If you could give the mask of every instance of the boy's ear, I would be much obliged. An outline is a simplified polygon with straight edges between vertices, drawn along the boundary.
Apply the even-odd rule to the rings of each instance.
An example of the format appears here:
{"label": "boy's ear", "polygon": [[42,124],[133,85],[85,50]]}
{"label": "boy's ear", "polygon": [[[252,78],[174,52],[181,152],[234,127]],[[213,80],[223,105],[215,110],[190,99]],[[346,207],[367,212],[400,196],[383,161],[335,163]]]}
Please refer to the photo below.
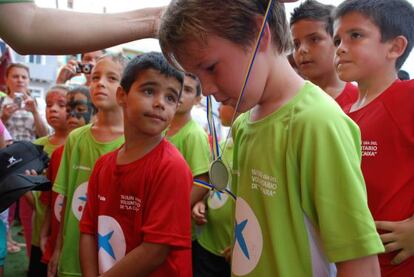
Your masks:
{"label": "boy's ear", "polygon": [[[264,29],[263,36],[260,42],[259,48],[258,51],[262,51],[262,52],[267,50],[271,44],[271,40],[272,38],[270,28],[268,22],[266,22]],[[264,17],[262,16],[257,16],[256,19],[256,24],[259,31],[260,31],[261,28],[263,23]]]}
{"label": "boy's ear", "polygon": [[127,94],[121,86],[118,86],[116,93],[116,97],[117,103],[119,106],[124,107],[126,102],[126,98]]}
{"label": "boy's ear", "polygon": [[196,96],[193,103],[193,107],[195,105],[198,105],[201,101],[201,95],[197,96]]}
{"label": "boy's ear", "polygon": [[402,36],[400,35],[390,41],[390,48],[388,53],[388,57],[392,59],[397,59],[404,54],[404,52],[406,49],[408,42],[407,38],[404,36]]}

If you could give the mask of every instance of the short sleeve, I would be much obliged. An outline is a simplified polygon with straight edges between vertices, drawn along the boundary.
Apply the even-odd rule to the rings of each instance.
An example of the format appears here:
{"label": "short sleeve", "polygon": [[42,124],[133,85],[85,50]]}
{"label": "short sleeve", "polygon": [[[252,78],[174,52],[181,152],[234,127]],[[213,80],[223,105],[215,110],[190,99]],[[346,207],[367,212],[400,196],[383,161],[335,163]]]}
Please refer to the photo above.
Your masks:
{"label": "short sleeve", "polygon": [[359,129],[348,117],[341,113],[329,113],[331,117],[327,118],[323,113],[318,113],[315,118],[311,118],[312,123],[304,126],[298,153],[298,161],[300,176],[302,206],[305,213],[319,232],[325,253],[331,262],[337,262],[380,253],[384,250],[375,227],[374,222],[368,207],[365,184],[360,167],[361,158],[360,137]]}
{"label": "short sleeve", "polygon": [[150,189],[146,197],[146,201],[143,216],[144,225],[142,227],[143,237],[143,241],[153,243],[164,244],[179,247],[191,247],[190,201],[190,192],[192,184],[192,174],[184,160],[180,157],[168,163],[164,163],[161,168],[157,171]]}
{"label": "short sleeve", "polygon": [[210,159],[210,145],[208,141],[208,135],[203,131],[201,132],[193,132],[188,136],[186,138],[184,145],[184,151],[183,155],[185,159],[190,167],[193,176],[196,176],[207,173],[209,169]]}
{"label": "short sleeve", "polygon": [[57,193],[63,195],[65,198],[67,195],[67,188],[69,180],[69,174],[70,162],[72,147],[71,138],[69,135],[69,137],[66,143],[65,142],[63,153],[60,164],[52,190]]}
{"label": "short sleeve", "polygon": [[79,224],[80,232],[82,233],[94,235],[97,233],[97,207],[98,203],[97,199],[98,195],[99,179],[99,173],[102,167],[102,163],[99,159],[96,163],[93,170],[89,180],[88,188],[87,193],[87,199],[83,213]]}

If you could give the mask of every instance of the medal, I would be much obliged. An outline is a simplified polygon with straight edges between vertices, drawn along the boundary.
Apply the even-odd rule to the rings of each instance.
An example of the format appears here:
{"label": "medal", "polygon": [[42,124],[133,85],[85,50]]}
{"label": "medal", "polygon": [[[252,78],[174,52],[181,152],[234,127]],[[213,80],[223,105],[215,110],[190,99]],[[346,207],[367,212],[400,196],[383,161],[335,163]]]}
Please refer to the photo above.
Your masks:
{"label": "medal", "polygon": [[224,191],[227,187],[230,182],[230,171],[229,169],[224,162],[220,159],[215,159],[211,164],[209,170],[209,174],[210,182],[214,187],[216,190],[220,191]]}

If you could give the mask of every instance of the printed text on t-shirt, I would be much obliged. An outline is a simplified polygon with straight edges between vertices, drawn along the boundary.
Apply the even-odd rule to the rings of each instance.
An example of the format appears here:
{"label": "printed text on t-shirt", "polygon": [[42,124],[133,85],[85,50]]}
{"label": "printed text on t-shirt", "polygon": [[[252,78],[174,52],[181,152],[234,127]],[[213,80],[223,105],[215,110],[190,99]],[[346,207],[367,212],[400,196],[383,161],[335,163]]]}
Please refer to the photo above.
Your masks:
{"label": "printed text on t-shirt", "polygon": [[141,206],[141,199],[132,195],[120,195],[120,209],[123,210],[131,210],[137,212],[140,210]]}
{"label": "printed text on t-shirt", "polygon": [[251,173],[252,179],[252,184],[251,182],[252,189],[256,190],[260,190],[264,195],[269,196],[274,196],[276,192],[277,186],[276,178],[272,176],[266,174],[256,169],[252,169]]}
{"label": "printed text on t-shirt", "polygon": [[367,156],[374,157],[377,155],[378,151],[378,145],[377,141],[363,141],[362,144],[362,156]]}

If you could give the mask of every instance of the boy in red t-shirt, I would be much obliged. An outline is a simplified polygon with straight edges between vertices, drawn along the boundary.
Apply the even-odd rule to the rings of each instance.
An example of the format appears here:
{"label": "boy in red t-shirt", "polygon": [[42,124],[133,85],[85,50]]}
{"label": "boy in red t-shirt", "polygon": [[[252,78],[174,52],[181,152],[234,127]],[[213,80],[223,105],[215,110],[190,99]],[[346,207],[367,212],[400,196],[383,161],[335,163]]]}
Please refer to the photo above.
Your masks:
{"label": "boy in red t-shirt", "polygon": [[334,41],[337,48],[335,63],[340,78],[345,81],[357,81],[360,90],[359,99],[345,111],[360,126],[362,139],[362,168],[367,187],[368,203],[372,214],[375,220],[387,253],[379,256],[382,276],[413,277],[414,269],[414,217],[414,81],[399,81],[396,73],[403,64],[412,49],[414,41],[414,7],[405,0],[348,0],[339,5],[335,13],[335,32]]}
{"label": "boy in red t-shirt", "polygon": [[358,98],[358,88],[350,82],[341,81],[338,76],[333,62],[335,54],[335,46],[333,42],[333,20],[331,14],[335,6],[322,4],[314,0],[307,0],[294,10],[291,15],[290,24],[294,45],[293,57],[299,73],[307,79],[320,87],[338,103],[342,107],[354,103]]}
{"label": "boy in red t-shirt", "polygon": [[125,144],[117,150],[101,157],[96,163],[89,181],[88,198],[80,224],[80,259],[83,276],[97,276],[103,274],[107,276],[192,276],[191,263],[190,194],[192,183],[192,174],[185,161],[177,149],[164,138],[162,134],[175,114],[183,85],[183,74],[171,67],[160,53],[147,53],[137,57],[130,62],[124,72],[117,94],[118,104],[123,108],[124,118]]}

